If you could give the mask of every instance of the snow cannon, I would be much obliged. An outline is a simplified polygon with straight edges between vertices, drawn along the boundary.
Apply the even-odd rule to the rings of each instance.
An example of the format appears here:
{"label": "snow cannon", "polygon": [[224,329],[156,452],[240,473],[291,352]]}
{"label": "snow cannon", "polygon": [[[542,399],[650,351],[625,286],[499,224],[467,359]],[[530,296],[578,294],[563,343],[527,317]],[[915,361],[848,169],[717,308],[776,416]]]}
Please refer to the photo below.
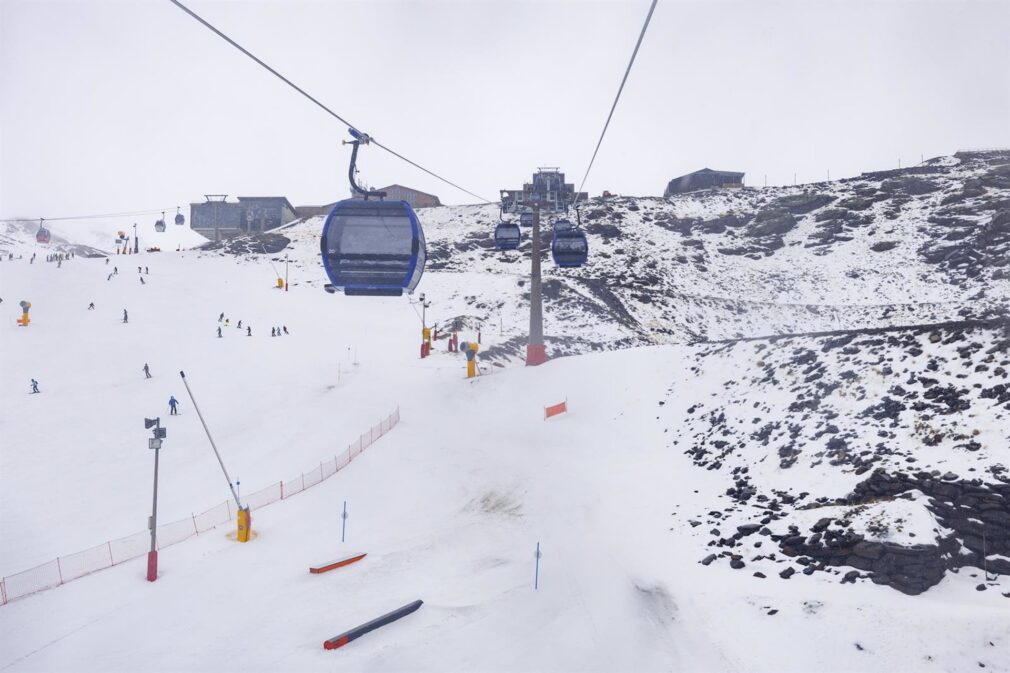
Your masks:
{"label": "snow cannon", "polygon": [[472,342],[463,342],[460,347],[460,349],[466,357],[467,361],[467,378],[474,378],[476,375],[476,355],[479,350],[479,344]]}
{"label": "snow cannon", "polygon": [[251,514],[249,506],[238,509],[237,518],[237,541],[244,543],[249,541],[251,533]]}
{"label": "snow cannon", "polygon": [[23,312],[22,317],[16,321],[18,325],[23,326],[28,326],[30,322],[29,315],[29,311],[31,307],[31,302],[23,300],[18,303]]}
{"label": "snow cannon", "polygon": [[430,355],[431,347],[431,341],[432,339],[430,327],[422,327],[421,358],[427,357]]}

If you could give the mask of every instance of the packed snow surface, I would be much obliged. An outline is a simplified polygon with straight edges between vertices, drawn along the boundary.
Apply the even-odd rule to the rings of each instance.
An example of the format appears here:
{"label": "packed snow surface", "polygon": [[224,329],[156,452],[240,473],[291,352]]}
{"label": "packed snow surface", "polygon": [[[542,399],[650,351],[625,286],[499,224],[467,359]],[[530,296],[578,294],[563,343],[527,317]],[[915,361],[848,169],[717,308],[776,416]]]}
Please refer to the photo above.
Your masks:
{"label": "packed snow surface", "polygon": [[[522,262],[486,262],[468,246],[422,278],[430,324],[462,323],[461,341],[481,339],[481,350],[504,355],[482,361],[480,378],[466,380],[464,359],[436,340],[432,357],[419,360],[420,308],[412,298],[367,299],[326,295],[318,256],[318,219],[281,231],[291,242],[272,256],[191,249],[199,241],[180,240],[159,252],[45,263],[49,250],[20,235],[9,247],[24,258],[0,261],[0,430],[0,576],[145,528],[150,511],[153,460],[142,419],[159,415],[169,432],[160,456],[159,521],[172,521],[213,506],[230,494],[178,372],[183,369],[233,479],[248,493],[326,461],[398,405],[402,422],[346,468],[313,489],[253,513],[254,540],[239,545],[229,524],[161,551],[159,581],[148,584],[142,558],[0,606],[0,671],[196,671],[359,670],[390,671],[927,671],[1010,670],[1010,603],[1004,574],[989,582],[968,565],[916,597],[865,580],[845,585],[831,568],[782,580],[783,557],[751,559],[777,550],[769,536],[752,535],[733,542],[747,568],[698,562],[713,551],[713,511],[732,529],[749,521],[752,502],[740,497],[742,468],[756,492],[843,498],[868,473],[850,457],[872,444],[873,418],[859,415],[910,374],[872,371],[873,347],[893,356],[910,344],[867,343],[851,362],[809,338],[758,351],[748,342],[721,348],[688,340],[801,325],[810,305],[828,302],[842,326],[867,326],[893,302],[912,303],[919,288],[930,302],[951,302],[979,289],[969,280],[957,285],[883,265],[868,284],[854,279],[852,304],[881,306],[849,312],[845,289],[820,294],[812,290],[851,261],[836,251],[812,261],[801,245],[774,264],[818,273],[787,291],[762,281],[769,262],[714,257],[691,290],[718,299],[687,302],[697,321],[657,332],[678,311],[665,286],[653,289],[656,301],[636,301],[615,276],[622,267],[590,265],[571,277],[605,280],[602,286],[570,281],[600,313],[583,314],[565,297],[547,302],[546,333],[566,337],[548,351],[583,353],[534,368],[517,367],[518,339],[526,331]],[[972,389],[973,421],[938,418],[939,444],[916,444],[912,401],[883,425],[895,450],[861,460],[891,470],[912,455],[934,468],[995,480],[1006,457],[1005,403]],[[805,531],[823,517],[850,517],[851,530],[895,544],[922,542],[950,533],[933,519],[920,492],[852,507],[825,500],[818,509],[789,508],[783,521]],[[420,597],[420,611],[335,651],[323,651],[323,640]],[[462,229],[489,232],[490,209],[464,207],[430,212],[429,242],[437,249],[457,215]],[[853,449],[840,454],[811,439],[830,419]],[[369,555],[353,566],[314,576],[307,567],[362,551]],[[725,204],[685,199],[677,217],[725,214]],[[789,362],[806,348],[825,361],[815,381]],[[805,417],[790,404],[812,394],[832,413]],[[861,377],[840,391],[817,388],[850,367]],[[781,453],[791,422],[803,440],[796,453]],[[15,327],[22,298],[32,302],[30,327]],[[544,421],[542,407],[564,400],[569,413]],[[957,431],[985,444],[979,452],[958,449]],[[983,328],[978,358],[1002,338]],[[944,367],[964,343],[937,346]],[[288,257],[290,292],[274,289]],[[901,365],[919,372],[929,356],[913,355]],[[963,385],[996,380],[972,368]],[[662,282],[688,283],[690,264]],[[348,508],[347,541],[340,543],[342,503]],[[725,441],[719,467],[711,464],[715,441]],[[541,546],[538,590],[533,588],[536,544]],[[167,415],[170,395],[181,401],[181,416]],[[744,316],[737,300],[766,303]],[[749,436],[776,420],[764,443]],[[642,239],[642,227],[626,225],[628,238]],[[706,434],[719,420],[726,439]],[[30,378],[39,380],[41,395],[28,394]],[[286,327],[291,334],[271,338],[271,327]],[[753,279],[737,286],[740,268]]]}

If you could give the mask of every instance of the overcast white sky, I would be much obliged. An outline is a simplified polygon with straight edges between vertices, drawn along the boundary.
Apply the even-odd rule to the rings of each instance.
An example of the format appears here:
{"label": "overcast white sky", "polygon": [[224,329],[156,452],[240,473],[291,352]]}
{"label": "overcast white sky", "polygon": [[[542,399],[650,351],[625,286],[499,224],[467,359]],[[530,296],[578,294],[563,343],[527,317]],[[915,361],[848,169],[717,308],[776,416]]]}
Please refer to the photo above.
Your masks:
{"label": "overcast white sky", "polygon": [[[1010,146],[1010,0],[921,2],[888,0],[696,1],[661,0],[586,189],[658,196],[669,178],[704,167],[746,171],[748,185],[784,184],[855,175],[965,148]],[[165,0],[0,0],[0,217],[49,217],[184,205],[209,193],[287,196],[295,205],[328,203],[347,196],[345,128]],[[496,198],[500,188],[519,186],[539,166],[560,166],[572,181],[580,181],[648,8],[648,0],[617,2],[336,1],[264,0],[257,2],[190,0],[186,4],[363,130],[410,158],[486,197]],[[361,176],[373,186],[396,182],[438,194],[445,203],[471,203],[472,199],[374,148],[361,151]]]}

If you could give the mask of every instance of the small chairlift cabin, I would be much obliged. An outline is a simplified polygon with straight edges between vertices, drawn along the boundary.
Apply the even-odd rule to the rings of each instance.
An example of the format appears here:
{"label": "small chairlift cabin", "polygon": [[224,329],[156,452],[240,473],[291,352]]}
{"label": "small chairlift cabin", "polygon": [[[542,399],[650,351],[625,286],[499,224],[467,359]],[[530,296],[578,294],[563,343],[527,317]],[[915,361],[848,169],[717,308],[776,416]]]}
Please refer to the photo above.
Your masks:
{"label": "small chairlift cabin", "polygon": [[581,267],[586,263],[588,256],[588,241],[586,235],[581,229],[577,228],[567,219],[559,219],[554,223],[553,239],[551,247],[552,255],[555,264],[560,267]]}
{"label": "small chairlift cabin", "polygon": [[37,243],[44,244],[50,243],[51,239],[51,234],[49,230],[44,227],[44,218],[40,222],[40,227],[36,234],[36,239]]}
{"label": "small chairlift cabin", "polygon": [[166,225],[164,215],[164,211],[161,218],[157,220],[154,226],[156,232],[164,232],[166,229]]}
{"label": "small chairlift cabin", "polygon": [[409,294],[416,288],[424,271],[426,252],[423,230],[414,211],[406,201],[384,201],[385,192],[361,190],[355,182],[356,160],[359,144],[369,144],[371,137],[352,128],[349,132],[355,140],[344,142],[353,145],[349,170],[349,179],[353,192],[364,197],[343,200],[334,205],[324,222],[320,243],[324,268],[331,283],[324,287],[331,294],[342,288],[345,295],[386,296],[400,296],[405,291]]}
{"label": "small chairlift cabin", "polygon": [[513,250],[519,247],[521,240],[521,230],[518,224],[501,219],[496,226],[494,233],[494,237],[495,247],[500,250]]}
{"label": "small chairlift cabin", "polygon": [[177,206],[177,212],[175,216],[174,221],[175,225],[185,225],[185,216],[181,213],[179,208]]}

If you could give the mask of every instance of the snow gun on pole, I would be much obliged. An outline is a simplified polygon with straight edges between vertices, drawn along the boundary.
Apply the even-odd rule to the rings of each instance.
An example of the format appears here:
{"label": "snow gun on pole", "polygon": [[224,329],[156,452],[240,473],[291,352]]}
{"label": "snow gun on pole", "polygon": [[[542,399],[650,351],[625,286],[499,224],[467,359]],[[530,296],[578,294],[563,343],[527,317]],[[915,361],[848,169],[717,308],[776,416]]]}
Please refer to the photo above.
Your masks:
{"label": "snow gun on pole", "polygon": [[205,421],[201,413],[186,379],[184,371],[179,372],[191,400],[218,461],[238,508],[237,522],[238,522],[237,538],[240,543],[248,541],[251,531],[251,514],[248,507],[242,506],[234,485],[228,474],[222,459]]}

